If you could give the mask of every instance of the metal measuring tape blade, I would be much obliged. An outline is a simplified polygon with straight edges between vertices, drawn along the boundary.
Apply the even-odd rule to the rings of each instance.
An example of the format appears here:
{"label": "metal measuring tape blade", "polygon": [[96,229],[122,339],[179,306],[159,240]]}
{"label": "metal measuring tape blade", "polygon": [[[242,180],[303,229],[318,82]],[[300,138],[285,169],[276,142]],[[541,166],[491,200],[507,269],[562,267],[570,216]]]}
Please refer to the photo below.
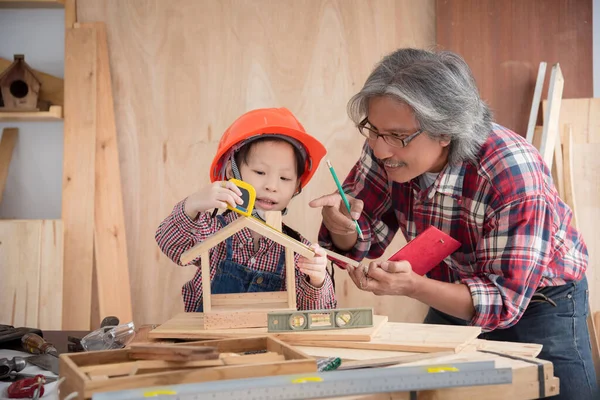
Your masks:
{"label": "metal measuring tape blade", "polygon": [[139,389],[97,393],[92,395],[92,400],[143,400],[149,397],[158,400],[202,400],[215,399],[242,400],[251,399],[255,400],[280,399],[294,400],[381,393],[404,392],[474,386],[508,384],[512,382],[512,368],[495,368],[495,361],[480,361],[438,365],[408,366],[389,368],[373,368],[356,370],[324,372],[217,381],[198,383],[170,385]]}

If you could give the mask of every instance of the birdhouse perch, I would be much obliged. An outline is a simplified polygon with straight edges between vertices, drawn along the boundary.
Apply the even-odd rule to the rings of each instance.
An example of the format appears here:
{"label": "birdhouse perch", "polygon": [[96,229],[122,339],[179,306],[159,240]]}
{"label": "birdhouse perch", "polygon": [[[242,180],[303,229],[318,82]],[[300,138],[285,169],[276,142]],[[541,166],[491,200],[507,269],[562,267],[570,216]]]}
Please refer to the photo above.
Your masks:
{"label": "birdhouse perch", "polygon": [[25,62],[24,55],[16,54],[14,57],[14,62],[4,71],[0,75],[0,111],[38,111],[37,105],[41,82],[36,76],[31,67]]}

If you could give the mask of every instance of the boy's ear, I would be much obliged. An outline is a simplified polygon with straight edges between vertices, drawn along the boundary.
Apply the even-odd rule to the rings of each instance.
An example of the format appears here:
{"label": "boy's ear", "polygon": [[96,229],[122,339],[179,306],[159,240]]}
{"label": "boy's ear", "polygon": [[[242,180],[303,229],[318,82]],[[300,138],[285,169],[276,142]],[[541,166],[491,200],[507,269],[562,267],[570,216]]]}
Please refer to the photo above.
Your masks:
{"label": "boy's ear", "polygon": [[227,180],[233,178],[233,174],[231,160],[229,160],[226,162],[225,175],[226,173],[226,178]]}

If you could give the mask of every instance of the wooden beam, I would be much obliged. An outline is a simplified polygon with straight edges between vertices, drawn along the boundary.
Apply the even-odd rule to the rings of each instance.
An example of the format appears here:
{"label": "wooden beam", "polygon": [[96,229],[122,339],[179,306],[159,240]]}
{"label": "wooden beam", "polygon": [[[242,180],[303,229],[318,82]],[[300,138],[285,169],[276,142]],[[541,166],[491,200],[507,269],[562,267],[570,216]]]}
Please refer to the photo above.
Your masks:
{"label": "wooden beam", "polygon": [[565,186],[563,162],[564,162],[562,146],[561,141],[561,137],[560,132],[557,132],[555,139],[554,160],[551,170],[553,179],[558,192],[560,197],[564,201],[565,196],[564,195]]}
{"label": "wooden beam", "polygon": [[18,134],[18,128],[4,128],[2,133],[2,137],[0,143],[0,204],[1,204],[8,174],[9,169],[14,147],[15,147]]}
{"label": "wooden beam", "polygon": [[0,8],[63,8],[64,6],[65,0],[0,0]]}
{"label": "wooden beam", "polygon": [[73,28],[75,24],[77,21],[77,13],[76,0],[64,0],[65,16],[65,29],[72,28]]}
{"label": "wooden beam", "polygon": [[287,301],[287,293],[284,291],[273,291],[271,292],[254,292],[242,293],[220,294],[211,294],[211,300],[212,306],[216,307],[233,305],[244,306],[266,303],[281,303]]}
{"label": "wooden beam", "polygon": [[2,274],[0,281],[0,304],[4,305],[0,309],[0,322],[15,326],[24,326],[46,330],[62,330],[62,250],[62,224],[60,220],[1,220],[0,225],[0,267]]}
{"label": "wooden beam", "polygon": [[65,31],[65,104],[62,215],[64,227],[64,273],[63,330],[86,330],[90,327],[94,237],[94,183],[95,173],[97,76],[96,78],[97,50],[96,30],[92,28],[70,28]]}
{"label": "wooden beam", "polygon": [[203,312],[207,313],[211,312],[212,305],[211,298],[211,285],[210,264],[209,249],[206,249],[201,255],[201,264],[202,282],[202,286],[203,294],[202,292],[203,308]]}
{"label": "wooden beam", "polygon": [[240,217],[226,226],[202,242],[197,244],[193,247],[182,254],[180,258],[180,263],[183,265],[187,265],[193,261],[203,253],[208,251],[213,247],[225,240],[245,227],[246,227],[248,218]]}
{"label": "wooden beam", "polygon": [[577,209],[576,204],[574,182],[575,182],[573,174],[574,169],[573,150],[573,136],[572,129],[570,124],[566,124],[564,127],[564,136],[563,159],[564,187],[564,200],[571,209],[572,213],[572,219],[571,224],[576,230],[578,225],[577,220]]}
{"label": "wooden beam", "polygon": [[23,112],[11,111],[13,112],[0,111],[0,122],[51,122],[60,121],[63,119],[62,106],[50,106],[50,109],[47,111],[31,111]]}
{"label": "wooden beam", "polygon": [[287,248],[289,248],[295,252],[308,258],[313,258],[315,254],[314,251],[304,244],[280,232],[260,221],[252,217],[247,217],[246,220],[247,227],[251,230],[276,242]]}
{"label": "wooden beam", "polygon": [[547,63],[545,62],[540,62],[532,103],[526,137],[526,139],[529,143],[533,143],[534,134],[539,110],[544,83]]}
{"label": "wooden beam", "polygon": [[361,263],[357,261],[341,255],[330,250],[326,249],[324,249],[327,255],[333,258],[343,262],[356,268],[358,268],[361,264]]}
{"label": "wooden beam", "polygon": [[282,216],[281,212],[277,211],[269,211],[265,212],[265,223],[278,231],[282,232]]}
{"label": "wooden beam", "polygon": [[285,267],[286,283],[287,301],[288,307],[293,309],[297,309],[297,298],[296,287],[295,270],[296,272],[295,263],[295,258],[294,251],[290,248],[285,248]]}
{"label": "wooden beam", "polygon": [[122,321],[133,321],[128,258],[119,159],[119,153],[115,120],[106,28],[104,23],[81,24],[81,28],[95,29],[97,34],[96,109],[95,180],[94,248],[97,285],[98,305],[100,318],[111,315],[117,317]]}
{"label": "wooden beam", "polygon": [[[40,80],[41,84],[39,95],[39,100],[47,101],[54,105],[64,106],[64,80],[49,74],[42,72],[38,70],[34,70],[36,77]],[[0,72],[5,70],[14,62],[3,58],[0,58]]]}
{"label": "wooden beam", "polygon": [[545,116],[544,120],[542,138],[540,146],[540,152],[544,160],[550,169],[552,168],[553,157],[555,148],[555,143],[559,130],[559,122],[560,110],[564,85],[564,79],[558,63],[553,66],[549,84],[548,99],[548,112]]}

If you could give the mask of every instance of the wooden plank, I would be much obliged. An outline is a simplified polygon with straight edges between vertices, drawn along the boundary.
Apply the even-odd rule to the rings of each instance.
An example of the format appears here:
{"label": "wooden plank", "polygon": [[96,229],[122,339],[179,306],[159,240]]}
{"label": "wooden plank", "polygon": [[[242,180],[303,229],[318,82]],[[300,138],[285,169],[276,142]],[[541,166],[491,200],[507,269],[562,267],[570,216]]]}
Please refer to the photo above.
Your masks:
{"label": "wooden plank", "polygon": [[475,350],[479,350],[492,351],[518,357],[529,357],[533,358],[538,356],[541,352],[544,346],[534,343],[526,343],[510,342],[476,339],[462,351],[468,351],[467,349],[473,346]]}
{"label": "wooden plank", "polygon": [[285,361],[285,357],[283,355],[273,352],[265,352],[267,353],[252,354],[236,356],[230,356],[222,357],[221,359],[225,365],[235,365],[254,364],[258,364],[274,362],[278,362]]}
{"label": "wooden plank", "polygon": [[208,252],[212,248],[236,233],[245,227],[248,219],[243,217],[239,217],[234,221],[223,228],[211,236],[207,238],[202,242],[197,244],[193,247],[182,254],[180,258],[181,265],[186,265],[192,262],[204,252]]}
{"label": "wooden plank", "polygon": [[[39,100],[47,101],[54,105],[64,106],[64,80],[49,74],[33,69],[34,73],[41,83],[39,94]],[[3,71],[14,62],[8,59],[0,58],[0,71]]]}
{"label": "wooden plank", "polygon": [[[568,135],[568,129],[564,127],[569,125],[572,133],[572,143],[562,136],[561,141],[565,146],[565,153],[569,153],[563,164],[572,166],[569,175],[573,177],[572,185],[577,228],[582,235],[586,245],[589,256],[586,274],[588,280],[590,301],[590,309],[595,310],[600,309],[600,274],[599,270],[600,260],[600,236],[596,235],[598,221],[600,221],[600,180],[598,176],[600,172],[600,120],[600,99],[562,99],[559,122],[561,128],[560,133]],[[548,102],[543,102],[544,114],[548,114]]]}
{"label": "wooden plank", "polygon": [[559,129],[559,120],[562,97],[564,85],[564,79],[558,62],[552,68],[549,86],[548,97],[548,113],[544,113],[544,120],[542,138],[540,146],[540,152],[548,167],[552,168],[556,137],[560,134]]}
{"label": "wooden plank", "polygon": [[79,371],[92,375],[120,376],[127,375],[133,375],[145,371],[170,370],[192,368],[199,368],[219,366],[225,365],[224,361],[220,359],[204,360],[197,361],[179,362],[155,360],[143,360],[120,363],[104,364],[81,367]]}
{"label": "wooden plank", "polygon": [[204,313],[203,318],[203,323],[202,328],[205,330],[231,329],[244,328],[255,328],[266,327],[268,323],[267,313],[273,311],[294,311],[287,308],[287,303],[276,303],[274,304],[258,304],[251,308],[245,308],[240,311],[239,306],[231,306],[231,310],[216,309],[209,313]]}
{"label": "wooden plank", "polygon": [[65,0],[0,0],[0,8],[59,8],[63,8]]}
{"label": "wooden plank", "polygon": [[208,247],[201,255],[201,263],[202,283],[202,287],[203,293],[202,297],[203,305],[203,309],[204,313],[210,313],[212,308],[212,304],[211,299],[212,295],[211,290],[211,285],[210,262],[209,251]]}
{"label": "wooden plank", "polygon": [[17,326],[38,327],[39,305],[40,271],[40,245],[41,221],[0,221],[0,265],[2,265],[2,279],[0,279],[0,297],[3,305],[0,311],[2,323]]}
{"label": "wooden plank", "polygon": [[63,329],[72,330],[85,330],[90,328],[91,302],[91,289],[93,265],[94,186],[95,170],[97,80],[96,75],[97,56],[96,43],[96,30],[92,28],[69,28],[65,34],[65,109],[62,213],[64,233]]}
{"label": "wooden plank", "polygon": [[560,131],[559,133],[558,131],[555,137],[554,162],[551,169],[553,180],[559,194],[560,198],[564,201],[565,197],[565,190],[564,167],[563,162],[564,162]]}
{"label": "wooden plank", "polygon": [[247,217],[246,220],[247,227],[251,230],[278,243],[287,248],[289,248],[295,252],[305,257],[310,258],[314,257],[315,252],[303,243],[296,240],[282,233],[277,231],[264,223],[252,217]]}
{"label": "wooden plank", "polygon": [[295,275],[296,268],[295,265],[295,258],[294,251],[290,248],[285,247],[285,266],[286,284],[287,304],[288,308],[296,310],[297,308],[296,276]]}
{"label": "wooden plank", "polygon": [[327,249],[324,249],[328,256],[343,262],[356,268],[358,268],[361,264],[361,263],[357,261],[344,256]]}
{"label": "wooden plank", "polygon": [[265,214],[265,223],[278,231],[282,232],[282,213],[279,211],[266,211]]}
{"label": "wooden plank", "polygon": [[5,324],[43,329],[61,330],[62,272],[62,239],[61,222],[52,220],[1,220],[0,225],[0,263],[2,274],[0,281],[0,301],[3,305],[0,309],[0,321]]}
{"label": "wooden plank", "polygon": [[45,330],[62,330],[63,294],[63,222],[60,220],[42,220],[40,230],[40,274],[39,299],[38,328]]}
{"label": "wooden plank", "polygon": [[339,357],[343,361],[373,361],[381,359],[396,357],[402,357],[414,355],[433,354],[441,354],[439,353],[419,353],[413,352],[391,351],[378,350],[358,349],[338,348],[311,346],[306,346],[299,344],[297,344],[292,347],[311,356],[318,358]]}
{"label": "wooden plank", "polygon": [[279,303],[287,301],[287,293],[284,291],[275,291],[273,292],[258,292],[243,293],[221,294],[212,294],[211,299],[212,305],[216,307],[228,305],[245,305],[265,303]]}
{"label": "wooden plank", "polygon": [[320,340],[299,340],[294,337],[285,340],[290,343],[311,346],[342,348],[401,351],[416,352],[421,353],[451,351],[457,352],[477,338],[481,332],[481,327],[461,326],[448,326],[424,324],[394,323],[389,321],[370,341],[363,342]]}
{"label": "wooden plank", "polygon": [[564,140],[563,154],[564,190],[564,202],[571,208],[572,214],[572,218],[571,225],[577,229],[577,211],[574,185],[575,179],[573,175],[573,167],[574,163],[573,156],[573,135],[571,125],[565,123],[563,131],[563,142]]}
{"label": "wooden plank", "polygon": [[74,27],[74,25],[77,21],[77,13],[76,0],[64,0],[65,16],[65,29],[72,28]]}
{"label": "wooden plank", "polygon": [[444,352],[440,353],[430,353],[410,355],[405,355],[392,357],[388,357],[375,360],[366,360],[344,361],[342,363],[336,370],[347,370],[363,368],[367,368],[382,367],[394,365],[400,365],[425,360],[436,358],[453,354],[453,352]]}
{"label": "wooden plank", "polygon": [[2,137],[0,143],[0,204],[1,204],[11,161],[14,148],[15,147],[18,135],[18,128],[4,128],[2,132]]}
{"label": "wooden plank", "polygon": [[115,120],[110,67],[105,23],[91,23],[81,24],[81,28],[96,29],[97,70],[96,97],[95,182],[94,247],[99,313],[101,318],[110,315],[118,317],[120,321],[133,321],[132,311],[130,279],[123,205],[121,178],[119,163],[119,152]]}
{"label": "wooden plank", "polygon": [[207,330],[203,329],[203,317],[202,313],[181,313],[150,332],[148,335],[151,339],[170,338],[175,339],[210,339],[233,338],[241,338],[249,336],[261,336],[265,335],[287,341],[293,340],[321,340],[329,338],[332,340],[345,341],[369,341],[384,326],[387,321],[387,316],[374,315],[374,326],[368,328],[316,331],[302,331],[290,332],[268,333],[266,327],[262,328]]}
{"label": "wooden plank", "polygon": [[546,62],[540,62],[532,101],[531,108],[527,130],[526,139],[529,143],[533,143],[534,132],[538,117],[539,109],[545,77],[547,64]]}
{"label": "wooden plank", "polygon": [[0,122],[52,122],[61,121],[63,118],[62,106],[50,106],[48,111],[5,112],[7,111],[0,112]]}

